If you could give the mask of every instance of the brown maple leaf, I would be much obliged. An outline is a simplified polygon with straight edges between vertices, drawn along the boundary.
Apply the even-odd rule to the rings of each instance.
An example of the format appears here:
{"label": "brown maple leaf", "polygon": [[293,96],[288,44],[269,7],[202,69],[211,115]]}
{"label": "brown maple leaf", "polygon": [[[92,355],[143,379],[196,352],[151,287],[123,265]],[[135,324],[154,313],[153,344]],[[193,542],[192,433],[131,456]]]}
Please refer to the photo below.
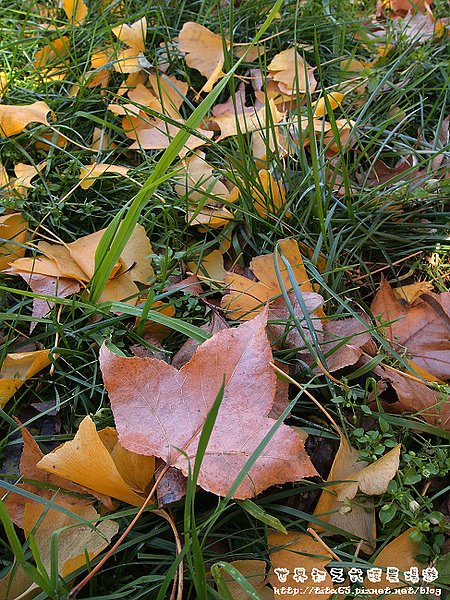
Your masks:
{"label": "brown maple leaf", "polygon": [[[116,356],[104,345],[100,352],[100,363],[105,385],[109,393],[120,442],[127,449],[140,454],[159,456],[170,466],[178,467],[186,476],[195,459],[199,438],[209,412],[223,384],[224,395],[199,473],[198,484],[206,490],[221,496],[226,494],[251,456],[277,421],[268,416],[273,406],[276,392],[276,377],[270,365],[273,356],[265,330],[267,315],[265,311],[252,320],[236,328],[220,331],[198,348],[190,361],[179,370],[160,360]],[[254,496],[270,486],[317,475],[300,438],[286,425],[280,424],[233,496],[243,499]]]}
{"label": "brown maple leaf", "polygon": [[372,314],[385,322],[390,322],[384,328],[384,333],[394,349],[401,354],[406,350],[408,354],[412,356],[414,363],[439,379],[444,380],[450,379],[450,292],[438,294],[426,293],[410,304],[399,299],[387,281],[382,279],[380,288],[371,305]]}

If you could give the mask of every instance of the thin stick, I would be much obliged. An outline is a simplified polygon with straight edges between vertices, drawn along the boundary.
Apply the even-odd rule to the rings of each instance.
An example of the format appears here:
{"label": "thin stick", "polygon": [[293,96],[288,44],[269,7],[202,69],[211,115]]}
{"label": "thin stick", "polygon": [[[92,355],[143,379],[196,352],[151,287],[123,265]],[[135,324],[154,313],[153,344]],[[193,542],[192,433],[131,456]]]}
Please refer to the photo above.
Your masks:
{"label": "thin stick", "polygon": [[71,590],[68,597],[69,600],[74,600],[77,595],[102,567],[106,562],[119,547],[133,528],[147,507],[153,499],[154,494],[158,485],[170,468],[167,464],[162,470],[155,482],[147,497],[137,513],[126,529],[120,537],[100,561],[84,579]]}
{"label": "thin stick", "polygon": [[333,550],[327,545],[313,528],[309,527],[308,529],[307,527],[307,532],[315,538],[326,550],[337,562],[341,562],[341,560],[337,554],[335,554]]}
{"label": "thin stick", "polygon": [[341,430],[333,418],[323,406],[314,397],[304,386],[302,386],[296,381],[279,368],[273,363],[269,363],[272,368],[281,375],[298,388],[310,398],[316,405],[327,417],[342,439],[342,432]]}

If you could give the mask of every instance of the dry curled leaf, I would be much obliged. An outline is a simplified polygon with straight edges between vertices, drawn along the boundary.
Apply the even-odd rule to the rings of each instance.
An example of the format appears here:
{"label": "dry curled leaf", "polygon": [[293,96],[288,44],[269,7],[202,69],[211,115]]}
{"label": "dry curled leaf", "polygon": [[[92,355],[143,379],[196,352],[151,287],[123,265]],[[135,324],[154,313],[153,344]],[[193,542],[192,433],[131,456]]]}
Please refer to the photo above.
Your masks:
{"label": "dry curled leaf", "polygon": [[[59,280],[74,280],[84,286],[91,280],[95,269],[95,257],[96,251],[105,230],[100,230],[68,244],[52,244],[40,241],[37,247],[42,254],[36,257],[20,258],[12,263],[9,272],[22,276],[30,285],[42,289],[42,279],[35,279],[29,275],[39,275]],[[113,270],[102,294],[100,301],[120,301],[129,298],[128,303],[136,304],[138,300],[139,289],[135,282],[146,283],[154,274],[150,259],[152,249],[144,228],[138,224],[135,228],[123,250],[120,258]],[[52,281],[50,289],[56,285],[57,289],[69,291],[71,287],[67,281],[60,283]]]}
{"label": "dry curled leaf", "polygon": [[6,138],[21,132],[31,123],[39,123],[48,125],[47,116],[50,108],[44,101],[38,101],[28,105],[0,105],[0,134]]}
{"label": "dry curled leaf", "polygon": [[26,250],[24,245],[28,237],[27,223],[20,213],[13,213],[0,216],[0,270],[6,269],[11,262],[23,256]]}
{"label": "dry curled leaf", "polygon": [[314,70],[298,53],[294,48],[290,48],[276,55],[268,66],[269,78],[276,82],[281,93],[289,95],[294,95],[297,93],[305,94],[308,89],[312,94],[317,86],[317,82],[314,77]]}
{"label": "dry curled leaf", "polygon": [[36,351],[7,354],[1,366],[0,373],[0,407],[3,407],[6,403],[26,381],[51,364],[50,357],[50,350],[38,350]]}
{"label": "dry curled leaf", "polygon": [[219,141],[231,136],[237,135],[239,131],[244,132],[265,131],[268,123],[275,124],[279,123],[284,116],[283,112],[278,111],[274,100],[270,99],[268,103],[259,108],[253,107],[240,113],[228,112],[224,113],[220,116],[216,116],[211,119],[220,129],[221,133],[219,137],[216,141]]}
{"label": "dry curled leaf", "polygon": [[[267,416],[273,406],[276,390],[276,377],[269,364],[273,358],[265,329],[267,313],[235,328],[219,332],[200,346],[190,361],[179,370],[160,360],[118,357],[103,345],[100,352],[100,363],[105,385],[108,390],[121,445],[133,452],[161,457],[169,466],[178,467],[186,476],[195,459],[199,437],[209,412],[223,384],[224,396],[199,474],[198,484],[205,489],[221,496],[226,494],[249,458],[277,421]],[[298,436],[282,423],[234,493],[234,498],[250,498],[272,485],[316,475],[315,471]]]}
{"label": "dry curled leaf", "polygon": [[37,464],[38,468],[59,476],[103,495],[110,496],[136,506],[142,505],[147,495],[148,489],[154,474],[155,462],[153,456],[142,456],[129,451],[122,447],[117,438],[117,433],[115,429],[110,427],[97,431],[94,423],[90,417],[86,416],[80,424],[78,431],[73,440],[66,442],[42,458]]}
{"label": "dry curled leaf", "polygon": [[[321,599],[326,600],[331,597],[332,593],[327,593],[325,588],[334,589],[330,574],[324,569],[333,558],[330,552],[321,544],[308,534],[290,531],[286,534],[271,531],[268,535],[268,542],[271,564],[269,582],[275,590],[280,590],[276,595],[285,595],[280,593],[282,588],[296,588],[301,590],[301,597],[307,600],[317,600],[317,593],[310,584],[312,572],[321,571],[323,575],[323,581],[321,585],[324,589],[324,593],[320,595]],[[301,580],[306,576],[309,582],[305,583],[306,579]]]}

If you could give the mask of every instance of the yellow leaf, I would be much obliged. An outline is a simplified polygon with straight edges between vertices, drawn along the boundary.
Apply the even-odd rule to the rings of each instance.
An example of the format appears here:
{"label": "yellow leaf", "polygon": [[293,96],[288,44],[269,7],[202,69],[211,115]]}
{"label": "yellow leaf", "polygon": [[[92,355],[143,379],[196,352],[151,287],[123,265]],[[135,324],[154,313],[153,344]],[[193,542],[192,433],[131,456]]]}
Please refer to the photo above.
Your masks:
{"label": "yellow leaf", "polygon": [[88,189],[94,184],[96,179],[105,173],[126,176],[129,170],[130,169],[119,165],[103,163],[101,164],[96,164],[84,166],[81,167],[80,177],[81,181],[80,186],[83,189]]}
{"label": "yellow leaf", "polygon": [[[404,581],[403,573],[413,567],[417,568],[420,574],[425,567],[425,564],[417,562],[416,557],[420,552],[420,545],[409,539],[409,536],[414,529],[410,528],[383,548],[374,561],[374,566],[382,568],[393,567],[399,569],[399,583],[386,582],[391,590],[402,588],[405,593],[399,592],[402,598],[406,600],[416,600],[418,595],[417,592],[411,593],[406,593],[411,584]],[[365,587],[373,587],[367,581]]]}
{"label": "yellow leaf", "polygon": [[187,214],[187,220],[190,225],[199,225],[203,226],[205,225],[213,229],[220,228],[228,224],[234,218],[232,213],[226,207],[213,207],[203,206],[201,209],[197,208],[188,209]]}
{"label": "yellow leaf", "polygon": [[200,280],[207,280],[219,283],[223,282],[227,272],[224,267],[223,251],[216,249],[203,257],[199,263],[195,262],[189,262],[187,265],[189,270],[197,275]]}
{"label": "yellow leaf", "polygon": [[13,181],[13,185],[16,191],[21,195],[26,196],[28,189],[33,189],[33,186],[31,182],[34,177],[37,176],[46,166],[48,162],[44,161],[37,165],[27,165],[23,163],[19,163],[15,165],[14,169],[17,179]]}
{"label": "yellow leaf", "polygon": [[28,237],[27,224],[20,213],[10,213],[12,214],[0,215],[0,239],[7,240],[6,242],[0,241],[0,270],[6,269],[10,263],[24,255],[26,250],[24,245]]}
{"label": "yellow leaf", "polygon": [[136,48],[127,48],[118,52],[115,60],[113,64],[113,69],[121,73],[127,74],[131,74],[140,72],[144,66],[150,66],[143,53],[138,51]]}
{"label": "yellow leaf", "polygon": [[[207,80],[200,92],[209,92],[220,77],[225,76],[222,70],[224,62],[224,44],[221,36],[213,33],[205,27],[194,22],[187,22],[183,26],[179,34],[178,41],[178,49],[185,54],[185,61],[188,66],[199,71]],[[230,48],[230,43],[225,40],[226,47]]]}
{"label": "yellow leaf", "polygon": [[[264,169],[259,171],[258,176],[259,182],[259,186],[252,186],[251,192],[254,199],[254,206],[260,217],[266,217],[271,213],[277,215],[283,210],[286,200],[286,194],[285,189],[282,183],[275,180],[272,174],[267,170]],[[288,218],[292,216],[291,213],[286,213],[285,217]]]}
{"label": "yellow leaf", "polygon": [[7,354],[2,364],[0,371],[0,407],[3,407],[6,403],[25,382],[36,374],[50,364],[50,350],[40,350],[37,351]]}
{"label": "yellow leaf", "polygon": [[97,522],[100,516],[92,506],[71,506],[57,500],[57,504],[93,525],[92,528],[82,523],[77,519],[57,510],[33,503],[25,506],[24,529],[27,538],[32,531],[38,549],[40,560],[48,575],[50,575],[51,565],[51,548],[52,534],[61,529],[57,537],[58,555],[58,572],[60,576],[66,577],[79,568],[86,565],[86,555],[91,560],[108,546],[113,536],[117,534],[120,526],[115,521],[107,520]]}
{"label": "yellow leaf", "polygon": [[130,25],[123,24],[112,29],[112,31],[117,38],[131,48],[139,52],[144,52],[147,33],[147,21],[145,17],[144,17]]}
{"label": "yellow leaf", "polygon": [[[248,581],[257,592],[259,600],[272,600],[274,596],[273,590],[266,585],[267,581],[266,576],[266,563],[262,560],[238,560],[230,563],[231,566],[238,570],[241,575]],[[252,596],[249,595],[233,577],[228,574],[224,569],[219,569],[233,600],[251,600]]]}
{"label": "yellow leaf", "polygon": [[188,89],[188,83],[179,80],[175,77],[156,72],[150,72],[148,78],[149,84],[151,85],[153,92],[158,99],[161,107],[159,111],[175,119],[180,119],[180,115],[179,110],[186,97]]}
{"label": "yellow leaf", "polygon": [[237,135],[239,131],[245,132],[264,131],[267,125],[268,118],[271,124],[276,124],[280,122],[284,115],[284,113],[278,111],[274,100],[270,99],[268,103],[269,110],[271,117],[269,118],[267,114],[267,107],[265,105],[258,109],[253,108],[240,114],[236,114],[229,112],[223,114],[212,119],[220,128],[221,134],[217,141],[222,140],[230,136]]}
{"label": "yellow leaf", "polygon": [[[359,489],[365,493],[372,494],[380,494],[386,491],[388,483],[395,475],[398,469],[400,445],[393,449],[380,459],[369,465],[364,462],[358,460],[358,452],[349,445],[345,438],[341,433],[341,441],[328,478],[327,482],[353,480],[355,481],[328,486],[323,490],[313,514],[323,521],[351,533],[357,540],[364,539],[363,550],[370,555],[374,551],[376,535],[375,512],[371,501],[363,503],[351,502]],[[323,528],[317,525],[311,525],[318,531],[322,532]]]}
{"label": "yellow leaf", "polygon": [[28,105],[0,105],[0,132],[5,138],[19,133],[23,131],[28,124],[32,123],[41,123],[47,125],[49,124],[46,117],[50,109],[46,103],[42,101],[38,101]]}
{"label": "yellow leaf", "polygon": [[8,78],[7,74],[3,71],[0,71],[0,96],[1,98],[6,90],[8,82]]}
{"label": "yellow leaf", "polygon": [[81,0],[63,0],[63,5],[64,11],[68,19],[76,25],[81,25],[85,19],[88,13],[88,9],[85,3]]}
{"label": "yellow leaf", "polygon": [[[160,150],[167,148],[172,140],[183,126],[184,122],[182,120],[179,125],[170,124],[163,121],[157,121],[153,127],[139,129],[134,132],[136,141],[128,148],[131,150],[137,150],[142,149],[147,150],[151,149]],[[186,142],[184,147],[179,153],[180,158],[185,156],[188,151],[204,145],[208,142],[200,138],[212,138],[215,132],[198,129],[198,135],[191,135]]]}
{"label": "yellow leaf", "polygon": [[[227,273],[223,280],[228,284],[230,292],[222,298],[221,305],[235,319],[249,320],[261,311],[267,302],[281,295],[281,288],[277,278],[274,261],[276,256],[272,253],[253,258],[250,264],[250,268],[259,281],[254,281],[235,273]],[[279,241],[279,249],[289,263],[302,292],[312,292],[312,286],[307,275],[297,243],[293,238]],[[279,254],[277,259],[283,285],[287,291],[291,290],[292,286],[287,269]]]}
{"label": "yellow leaf", "polygon": [[400,457],[401,444],[398,445],[374,462],[359,470],[351,474],[347,477],[351,482],[339,485],[337,489],[337,501],[342,502],[348,499],[353,499],[359,491],[368,495],[380,495],[386,492],[390,480],[392,480],[398,470]]}
{"label": "yellow leaf", "polygon": [[63,80],[67,76],[68,70],[68,60],[70,44],[69,38],[66,35],[55,39],[36,53],[33,64],[39,75],[44,81]]}
{"label": "yellow leaf", "polygon": [[[341,103],[345,95],[339,92],[332,92],[327,95],[327,99],[329,103],[330,109],[333,110],[339,106],[341,106]],[[324,116],[327,111],[326,101],[324,97],[322,97],[315,103],[315,108],[314,117],[319,118]]]}
{"label": "yellow leaf", "polygon": [[206,201],[207,203],[216,200],[222,200],[227,198],[229,194],[228,190],[218,177],[213,175],[213,168],[205,159],[205,153],[201,152],[197,152],[182,161],[182,168],[175,178],[177,182],[174,187],[175,191],[180,197],[187,196],[191,202],[195,202]]}
{"label": "yellow leaf", "polygon": [[144,501],[154,473],[154,458],[133,453],[117,447],[118,443],[116,431],[111,428],[98,432],[90,417],[86,416],[81,423],[78,431],[73,440],[66,442],[42,458],[37,465],[40,468],[100,493],[123,501],[139,507]]}
{"label": "yellow leaf", "polygon": [[309,89],[310,94],[314,92],[317,86],[317,82],[313,74],[314,70],[298,53],[294,47],[283,51],[275,56],[268,66],[269,78],[276,82],[281,92],[288,95],[295,95],[297,92],[304,93]]}
{"label": "yellow leaf", "polygon": [[339,144],[332,129],[331,128],[325,132],[324,139],[324,144],[328,146],[327,151],[331,151],[337,153],[341,151],[344,147],[352,147],[354,140],[353,134],[355,122],[356,121],[344,119],[336,119],[335,123],[338,130]]}
{"label": "yellow leaf", "polygon": [[[331,590],[328,594],[326,588],[332,590],[334,587],[330,574],[324,569],[333,558],[331,554],[323,545],[307,534],[298,532],[289,532],[285,534],[277,532],[270,532],[268,538],[269,551],[272,566],[270,572],[269,583],[275,588],[290,587],[300,589],[302,600],[317,600],[318,595],[310,583],[313,569],[323,571],[323,582],[319,585],[324,588],[324,593],[319,596],[322,600],[326,600],[332,596]],[[296,574],[295,568],[305,568],[305,574],[308,578],[305,584],[293,578]],[[287,578],[281,583],[277,575],[282,575],[283,572]]]}
{"label": "yellow leaf", "polygon": [[407,285],[398,287],[393,289],[394,293],[400,300],[405,300],[408,304],[412,304],[416,300],[422,295],[433,291],[433,285],[428,282],[422,281]]}

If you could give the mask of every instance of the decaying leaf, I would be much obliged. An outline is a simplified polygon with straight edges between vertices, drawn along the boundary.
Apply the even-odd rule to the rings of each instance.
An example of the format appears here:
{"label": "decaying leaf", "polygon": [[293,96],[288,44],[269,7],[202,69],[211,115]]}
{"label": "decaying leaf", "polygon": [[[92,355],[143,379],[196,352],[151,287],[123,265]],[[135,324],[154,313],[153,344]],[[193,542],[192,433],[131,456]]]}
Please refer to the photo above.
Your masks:
{"label": "decaying leaf", "polygon": [[[225,75],[222,70],[224,63],[224,42],[221,36],[213,33],[205,27],[195,22],[185,22],[179,34],[178,41],[178,49],[185,54],[185,61],[188,66],[197,70],[208,79],[200,91],[210,92],[217,80]],[[226,47],[230,48],[230,43],[225,40]]]}
{"label": "decaying leaf", "polygon": [[298,53],[295,48],[290,48],[276,55],[268,66],[269,78],[276,82],[281,93],[289,95],[294,95],[297,93],[305,94],[308,89],[312,94],[317,86],[317,82],[314,77],[314,70]]}
{"label": "decaying leaf", "polygon": [[[341,432],[340,446],[336,455],[327,482],[348,480],[348,483],[340,483],[326,487],[322,492],[315,510],[314,515],[324,522],[335,526],[349,533],[358,540],[363,540],[362,550],[371,555],[375,548],[376,530],[375,515],[373,504],[370,500],[364,503],[352,502],[358,490],[369,495],[378,495],[386,492],[389,481],[396,475],[399,464],[400,444],[375,462],[370,464],[359,460],[357,451],[349,445]],[[313,524],[314,529],[326,534],[326,528]]]}
{"label": "decaying leaf", "polygon": [[[222,298],[221,305],[233,319],[249,320],[261,311],[265,304],[281,295],[281,289],[275,269],[275,256],[273,253],[253,258],[250,264],[251,269],[258,280],[252,280],[236,273],[227,272],[223,280],[228,286],[229,293]],[[297,242],[293,239],[279,241],[279,249],[289,263],[302,292],[312,292],[312,287],[304,266]],[[288,271],[279,254],[277,259],[283,285],[287,291],[292,290],[292,284],[289,278]]]}
{"label": "decaying leaf", "polygon": [[0,270],[6,269],[9,263],[23,256],[26,250],[24,245],[28,237],[28,233],[27,229],[28,225],[20,213],[5,214],[0,216]]}
{"label": "decaying leaf", "polygon": [[[403,414],[407,413],[416,414],[429,423],[450,431],[450,402],[445,391],[440,393],[436,390],[431,388],[417,378],[388,367],[380,365],[372,370],[380,379],[377,384],[377,393],[380,397],[385,411]],[[421,372],[416,365],[412,364],[413,369],[422,377],[426,376],[426,372]],[[391,400],[395,402],[386,402],[386,395]]]}
{"label": "decaying leaf", "polygon": [[108,546],[113,536],[117,534],[120,526],[115,521],[109,520],[98,521],[101,517],[92,506],[80,507],[66,504],[60,501],[56,503],[88,522],[91,526],[80,523],[79,520],[53,508],[48,509],[44,506],[36,504],[27,504],[25,508],[24,523],[24,529],[26,537],[33,533],[41,562],[46,571],[50,576],[51,564],[51,542],[53,533],[62,529],[58,536],[58,572],[60,576],[66,577],[81,567],[85,566],[87,557],[91,560]]}
{"label": "decaying leaf", "polygon": [[400,301],[387,281],[383,279],[380,288],[371,305],[372,314],[382,323],[391,322],[383,327],[383,331],[392,346],[399,354],[403,354],[405,349],[415,363],[440,380],[450,380],[450,293],[433,294],[429,293],[424,293],[411,304]]}
{"label": "decaying leaf", "polygon": [[109,427],[98,432],[90,416],[86,416],[81,423],[77,433],[72,441],[66,442],[42,458],[37,464],[39,468],[107,496],[113,497],[136,506],[141,506],[147,495],[148,489],[154,474],[155,462],[153,456],[145,456],[136,454],[127,450],[118,442],[116,429]]}
{"label": "decaying leaf", "polygon": [[0,407],[3,407],[6,403],[26,381],[51,364],[50,357],[50,350],[38,350],[36,351],[7,354],[1,366],[0,373]]}
{"label": "decaying leaf", "polygon": [[[329,372],[333,372],[346,367],[354,365],[361,357],[371,343],[372,337],[369,330],[369,325],[366,326],[354,317],[343,319],[326,320],[323,327],[324,333],[322,351],[326,359],[326,367]],[[364,314],[360,317],[364,320]]]}
{"label": "decaying leaf", "polygon": [[81,167],[80,178],[82,180],[80,186],[83,189],[88,189],[94,184],[96,179],[106,173],[110,174],[126,176],[129,170],[129,168],[119,165],[103,163],[99,164],[87,165]]}
{"label": "decaying leaf", "polygon": [[[283,587],[300,589],[302,597],[306,600],[317,600],[317,593],[310,584],[312,572],[322,571],[323,579],[320,584],[325,589],[334,589],[330,574],[324,569],[333,558],[325,547],[308,534],[290,531],[286,534],[271,531],[268,535],[268,544],[272,568],[270,572],[269,581],[275,590]],[[333,594],[324,592],[320,597],[326,600]]]}
{"label": "decaying leaf", "polygon": [[[274,596],[273,590],[267,586],[266,569],[266,563],[261,560],[238,560],[230,563],[253,587],[257,591],[259,600],[273,600]],[[252,597],[240,586],[238,582],[223,569],[220,570],[224,581],[233,599],[234,600],[251,600]]]}
{"label": "decaying leaf", "polygon": [[[223,384],[224,396],[199,474],[198,484],[205,489],[221,496],[226,494],[249,458],[276,422],[268,416],[274,402],[276,389],[276,377],[269,364],[273,358],[265,328],[268,313],[264,313],[236,328],[218,332],[198,348],[191,360],[178,371],[163,361],[154,359],[125,358],[117,356],[103,345],[100,352],[100,363],[106,388],[109,393],[120,442],[127,449],[137,453],[160,457],[170,466],[178,467],[186,476],[195,458],[199,437],[209,411]],[[275,484],[315,475],[315,471],[298,436],[282,423],[234,493],[235,498],[249,498]]]}
{"label": "decaying leaf", "polygon": [[49,106],[44,101],[38,101],[28,105],[0,105],[0,132],[2,136],[7,137],[20,133],[31,123],[40,123],[48,126],[47,115],[50,110]]}

